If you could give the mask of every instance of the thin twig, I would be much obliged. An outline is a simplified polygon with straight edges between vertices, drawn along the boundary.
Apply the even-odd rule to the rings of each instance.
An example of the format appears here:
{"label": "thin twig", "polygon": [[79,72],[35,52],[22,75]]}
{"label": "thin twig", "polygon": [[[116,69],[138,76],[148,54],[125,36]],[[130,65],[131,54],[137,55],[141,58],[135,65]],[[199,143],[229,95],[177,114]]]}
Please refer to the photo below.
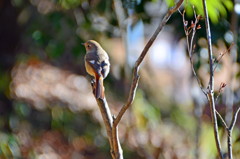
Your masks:
{"label": "thin twig", "polygon": [[229,159],[232,159],[232,131],[236,123],[239,111],[240,111],[240,107],[238,107],[238,108],[234,114],[230,125],[228,129],[228,136],[227,140],[228,144],[228,155]]}
{"label": "thin twig", "polygon": [[215,65],[216,64],[214,68],[214,73],[217,67],[218,67],[219,63],[224,55],[227,53],[229,53],[231,49],[234,44],[232,43],[229,48],[222,53],[220,53],[220,54],[214,61]]}
{"label": "thin twig", "polygon": [[221,82],[218,92],[218,94],[215,100],[215,102],[216,104],[218,100],[220,95],[221,95],[221,94],[223,90],[227,85],[226,83],[222,82]]}
{"label": "thin twig", "polygon": [[229,129],[225,121],[219,112],[216,110],[216,113],[219,118],[224,126],[227,131]]}
{"label": "thin twig", "polygon": [[223,157],[221,147],[220,138],[219,140],[218,126],[215,108],[214,93],[214,77],[213,60],[212,46],[211,39],[211,34],[209,20],[207,8],[206,0],[202,0],[204,12],[205,18],[206,33],[207,35],[208,48],[209,66],[210,72],[209,87],[208,97],[209,105],[210,103],[211,113],[212,121],[214,129],[214,133],[216,145],[218,152],[219,157],[222,159],[223,159]]}
{"label": "thin twig", "polygon": [[[233,116],[233,85],[230,85],[228,94],[226,94],[226,97],[228,97],[226,101],[226,114],[225,119],[229,124],[229,118],[231,119],[230,128],[228,132],[229,133],[228,138],[228,158],[231,159],[232,159],[232,131],[235,125],[237,118],[240,107],[237,110]],[[233,11],[231,21],[231,30],[233,34],[234,40],[233,44],[234,43],[237,44],[237,41],[238,19],[236,12],[237,11]],[[237,49],[235,45],[234,47],[230,48],[231,57],[232,61],[231,61],[232,63],[236,62],[237,58]],[[234,75],[232,70],[231,74],[231,78],[230,76],[231,81],[233,81]],[[236,3],[236,1],[233,2]]]}
{"label": "thin twig", "polygon": [[157,37],[159,33],[165,25],[173,13],[176,12],[183,2],[185,0],[179,0],[179,1],[175,6],[174,8],[170,9],[164,17],[162,21],[150,39],[144,48],[142,52],[139,57],[135,63],[133,70],[133,73],[132,82],[128,98],[127,102],[121,109],[119,113],[114,121],[113,126],[115,126],[116,127],[124,114],[129,107],[132,103],[135,96],[136,90],[136,89],[138,85],[139,77],[140,79],[138,72],[139,74],[139,67],[147,53],[149,49],[150,48]]}
{"label": "thin twig", "polygon": [[240,105],[234,114],[230,125],[229,128],[231,131],[233,129],[235,125],[237,120],[238,114],[240,111]]}
{"label": "thin twig", "polygon": [[[144,58],[148,52],[149,48],[150,48],[160,32],[167,22],[173,13],[177,11],[180,7],[184,0],[179,0],[179,1],[174,7],[170,9],[164,17],[162,21],[144,48],[142,52],[135,63],[133,70],[133,74],[131,86],[130,90],[126,104],[122,107],[117,116],[115,120],[114,118],[112,130],[113,141],[117,139],[117,130],[116,130],[119,123],[126,111],[132,104],[135,97],[136,91],[138,84],[140,76],[139,75],[139,68]],[[118,150],[117,145],[118,147],[118,144],[113,144],[113,146],[116,147],[112,149],[117,150]],[[112,142],[115,143],[115,142],[116,141]]]}
{"label": "thin twig", "polygon": [[[188,52],[189,56],[189,60],[190,60],[191,67],[193,74],[197,81],[200,88],[206,97],[207,95],[207,94],[203,87],[194,67],[194,65],[192,57],[194,50],[193,43],[196,31],[197,31],[198,27],[200,27],[200,25],[197,25],[199,21],[200,17],[201,16],[196,16],[195,10],[194,10],[195,22],[189,25],[192,25],[188,27],[188,21],[185,20],[185,9],[182,14],[181,11],[180,14],[182,15],[183,19],[184,29],[186,37],[187,47]],[[189,37],[190,35],[191,33],[191,37]],[[194,7],[192,8],[194,9]],[[189,40],[190,38],[190,42]]]}

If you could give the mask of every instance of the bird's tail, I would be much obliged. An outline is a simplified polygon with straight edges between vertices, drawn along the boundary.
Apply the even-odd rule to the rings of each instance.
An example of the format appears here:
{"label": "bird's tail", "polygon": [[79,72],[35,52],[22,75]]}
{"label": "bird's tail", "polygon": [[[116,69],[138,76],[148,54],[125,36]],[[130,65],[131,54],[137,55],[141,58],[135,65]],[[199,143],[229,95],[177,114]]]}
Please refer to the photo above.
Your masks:
{"label": "bird's tail", "polygon": [[104,97],[104,90],[103,81],[103,77],[101,76],[97,76],[96,79],[96,85],[95,92],[95,96],[98,100],[100,98],[103,99]]}

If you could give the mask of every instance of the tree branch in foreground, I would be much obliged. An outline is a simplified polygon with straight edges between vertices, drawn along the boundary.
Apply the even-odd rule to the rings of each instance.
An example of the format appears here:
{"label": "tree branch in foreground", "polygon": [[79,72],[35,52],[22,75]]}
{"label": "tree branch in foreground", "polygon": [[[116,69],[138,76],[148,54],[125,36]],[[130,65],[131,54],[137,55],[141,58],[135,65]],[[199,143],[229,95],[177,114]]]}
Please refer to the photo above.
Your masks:
{"label": "tree branch in foreground", "polygon": [[160,32],[167,22],[173,13],[177,11],[180,7],[184,0],[179,0],[177,4],[167,12],[163,19],[150,39],[147,43],[141,54],[137,60],[134,66],[133,71],[132,83],[131,84],[130,90],[126,104],[123,106],[116,117],[112,117],[108,104],[105,98],[103,99],[96,99],[98,105],[106,128],[109,141],[111,149],[111,154],[113,159],[123,159],[123,154],[118,135],[118,132],[117,127],[124,114],[128,108],[132,105],[134,99],[140,76],[139,75],[139,70],[140,64],[141,64],[149,49],[150,48]]}
{"label": "tree branch in foreground", "polygon": [[135,96],[136,90],[138,84],[139,78],[139,70],[140,64],[141,64],[149,49],[150,48],[157,37],[159,33],[165,25],[173,13],[177,11],[180,7],[184,0],[179,0],[179,2],[171,9],[170,9],[164,17],[162,21],[150,39],[147,43],[142,52],[135,63],[133,70],[133,73],[132,82],[128,98],[127,102],[121,109],[119,113],[114,121],[113,126],[115,126],[115,128],[128,108],[132,103]]}
{"label": "tree branch in foreground", "polygon": [[[206,2],[207,1],[203,0],[203,4],[205,16],[206,31],[207,35],[208,49],[209,58],[210,74],[210,78],[207,93],[204,89],[196,73],[193,62],[192,57],[192,55],[194,51],[194,46],[193,42],[196,31],[202,27],[199,25],[197,25],[201,17],[196,15],[195,11],[194,10],[195,21],[191,23],[189,27],[188,22],[187,20],[186,22],[184,15],[185,15],[185,11],[182,13],[179,11],[183,18],[184,29],[186,37],[187,44],[187,48],[189,56],[191,66],[193,73],[193,74],[197,80],[199,86],[204,94],[207,96],[211,111],[212,122],[214,127],[214,134],[217,148],[219,157],[223,159],[223,153],[222,155],[221,145],[218,132],[218,128],[217,117],[215,116],[218,116],[224,127],[227,131],[228,137],[227,135],[228,157],[230,159],[232,159],[232,132],[236,122],[238,115],[240,111],[240,106],[233,115],[232,120],[229,127],[221,115],[215,108],[215,102],[217,101],[223,90],[226,86],[226,84],[222,82],[218,91],[218,94],[215,100],[214,97],[214,73],[219,63],[225,54],[227,54],[230,50],[233,45],[232,43],[229,48],[218,56],[215,60],[213,60],[212,49],[211,39],[211,35],[207,10]],[[215,68],[214,66],[215,63]]]}
{"label": "tree branch in foreground", "polygon": [[204,12],[205,18],[205,22],[207,38],[208,48],[209,67],[210,75],[209,84],[208,88],[209,88],[207,96],[208,96],[208,99],[211,110],[211,114],[214,131],[215,140],[217,149],[218,150],[218,154],[221,159],[223,159],[223,157],[221,147],[220,138],[219,140],[218,126],[216,114],[215,107],[214,90],[214,71],[213,64],[214,66],[213,60],[212,45],[211,38],[211,34],[209,20],[207,8],[206,0],[202,0]]}
{"label": "tree branch in foreground", "polygon": [[227,143],[228,141],[228,147],[227,145],[228,149],[228,155],[229,159],[232,159],[232,132],[237,120],[238,114],[240,110],[240,105],[234,114],[232,118],[231,124],[230,125],[228,129],[228,138]]}

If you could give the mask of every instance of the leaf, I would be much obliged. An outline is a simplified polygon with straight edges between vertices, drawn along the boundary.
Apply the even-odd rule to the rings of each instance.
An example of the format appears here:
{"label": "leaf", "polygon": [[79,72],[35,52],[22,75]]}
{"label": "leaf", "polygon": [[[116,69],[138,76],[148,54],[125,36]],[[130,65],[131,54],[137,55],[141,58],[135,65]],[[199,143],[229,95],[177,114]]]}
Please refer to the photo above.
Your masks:
{"label": "leaf", "polygon": [[[230,11],[233,9],[233,2],[229,0],[207,0],[207,5],[209,16],[210,19],[212,23],[218,23],[219,19],[219,18],[228,16],[227,15],[227,10]],[[193,16],[193,11],[192,6],[194,6],[196,10],[197,14],[204,15],[203,12],[202,1],[196,0],[189,0],[185,2],[184,5],[186,12],[187,16]],[[170,0],[166,0],[167,5],[168,3],[168,1]]]}
{"label": "leaf", "polygon": [[175,2],[174,0],[166,0],[166,4],[170,7],[174,6]]}
{"label": "leaf", "polygon": [[223,3],[225,6],[229,11],[233,10],[233,4],[231,0],[227,0],[223,1]]}

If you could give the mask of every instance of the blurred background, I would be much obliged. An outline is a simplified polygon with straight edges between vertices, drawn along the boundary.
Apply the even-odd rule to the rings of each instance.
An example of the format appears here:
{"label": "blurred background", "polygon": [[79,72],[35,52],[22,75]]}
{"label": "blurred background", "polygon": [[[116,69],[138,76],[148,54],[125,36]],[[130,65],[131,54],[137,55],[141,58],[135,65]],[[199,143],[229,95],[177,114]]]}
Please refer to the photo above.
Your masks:
{"label": "blurred background", "polygon": [[[127,99],[131,81],[131,72],[135,61],[170,6],[174,6],[174,0],[27,0],[0,0],[0,159],[110,159],[110,150],[105,130],[98,107],[91,91],[90,78],[85,72],[84,63],[85,48],[80,44],[90,39],[97,40],[109,54],[111,63],[111,71],[105,82],[105,93],[112,112],[116,114]],[[186,48],[186,41],[181,13],[176,12],[155,41],[143,63],[140,72],[141,78],[134,103],[125,115],[119,126],[119,133],[124,152],[125,158],[132,159],[213,159],[217,156],[209,109],[206,98],[201,91],[192,73]],[[217,109],[223,116],[228,124],[231,120],[233,112],[240,104],[239,28],[240,6],[240,0],[207,0],[211,24],[214,57],[216,58],[230,48],[219,63],[215,72],[215,89],[217,97],[221,82],[228,84],[217,100]],[[197,31],[197,35],[194,41],[196,48],[193,56],[194,66],[201,81],[206,89],[209,77],[208,70],[208,57],[204,26],[204,22],[202,19],[199,24],[203,27]],[[186,10],[186,18],[189,24],[194,20],[192,4],[198,14],[203,15],[202,2],[195,0],[186,0],[180,11]],[[240,124],[239,119],[233,132],[233,154],[235,158],[240,158]],[[226,153],[226,132],[219,121],[220,135],[224,151]]]}

